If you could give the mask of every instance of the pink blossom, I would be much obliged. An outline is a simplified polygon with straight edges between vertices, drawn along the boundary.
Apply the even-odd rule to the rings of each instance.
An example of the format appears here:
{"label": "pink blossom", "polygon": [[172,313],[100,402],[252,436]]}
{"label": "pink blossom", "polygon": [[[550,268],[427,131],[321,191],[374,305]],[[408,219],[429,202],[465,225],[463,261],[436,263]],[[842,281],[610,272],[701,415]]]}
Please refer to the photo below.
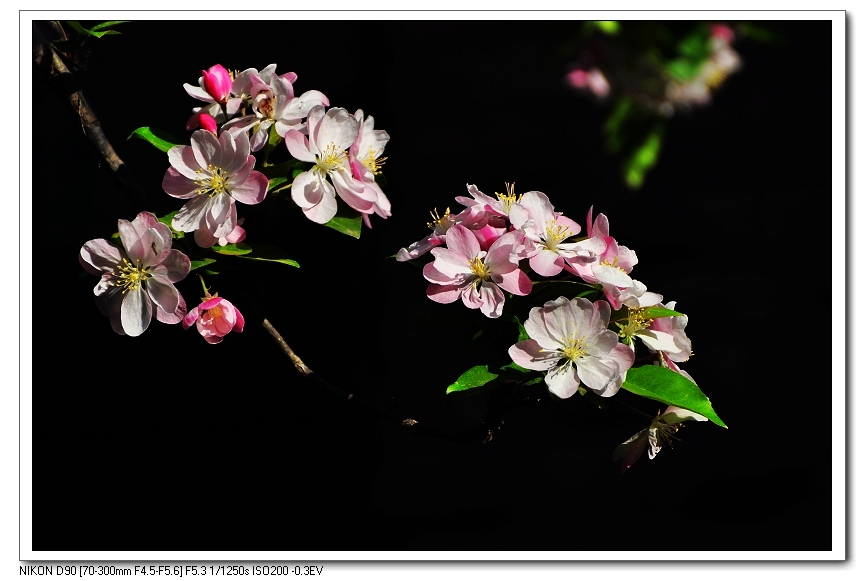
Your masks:
{"label": "pink blossom", "polygon": [[232,81],[228,71],[221,64],[217,64],[202,72],[202,77],[201,86],[208,94],[216,102],[224,105],[230,96]]}
{"label": "pink blossom", "polygon": [[178,250],[171,248],[171,230],[151,213],[142,211],[132,222],[118,220],[121,248],[104,239],[96,239],[86,242],[80,251],[79,258],[81,264],[89,273],[101,275],[101,279],[94,289],[100,311],[110,318],[112,328],[120,335],[138,336],[148,328],[151,318],[155,317],[161,322],[172,324],[180,322],[186,311],[185,301],[173,284],[186,277],[190,269],[190,259]]}
{"label": "pink blossom", "polygon": [[[389,140],[389,135],[384,130],[374,130],[374,117],[368,116],[364,119],[363,110],[357,110],[354,116],[359,124],[359,130],[354,142],[349,149],[349,158],[353,177],[360,182],[366,191],[366,197],[374,197],[375,201],[372,207],[372,211],[383,218],[391,217],[391,204],[375,180],[375,176],[381,173],[380,168],[387,158],[382,156],[384,148]],[[368,213],[363,213],[363,219],[367,226],[371,227]]]}
{"label": "pink blossom", "polygon": [[587,218],[587,234],[589,238],[580,243],[581,247],[590,249],[592,254],[596,254],[596,260],[590,261],[581,258],[567,260],[565,268],[581,277],[585,281],[591,284],[600,283],[603,287],[603,291],[612,308],[617,310],[624,305],[632,307],[646,306],[646,301],[656,304],[661,300],[661,296],[651,293],[646,297],[642,298],[646,291],[646,286],[628,275],[638,261],[635,253],[626,247],[619,245],[615,239],[609,235],[609,223],[605,214],[599,214],[596,220],[592,223],[592,208],[590,208]]}
{"label": "pink blossom", "polygon": [[378,197],[352,176],[348,150],[354,142],[359,129],[359,121],[342,108],[333,108],[325,112],[324,106],[315,106],[309,113],[307,121],[309,136],[305,135],[296,129],[289,129],[285,136],[286,146],[293,157],[301,161],[314,163],[313,167],[295,177],[291,189],[292,198],[308,218],[316,223],[325,224],[333,218],[337,211],[337,195],[351,207],[364,214],[373,212]]}
{"label": "pink blossom", "polygon": [[198,123],[201,128],[210,132],[217,136],[218,133],[218,126],[215,119],[210,115],[206,113],[202,113],[197,116]]}
{"label": "pink blossom", "polygon": [[184,330],[188,329],[194,322],[197,329],[207,342],[211,344],[217,344],[221,342],[224,336],[233,331],[242,333],[244,325],[244,318],[238,309],[229,301],[221,297],[215,296],[211,297],[207,292],[202,303],[191,310],[184,318],[182,324]]}
{"label": "pink blossom", "polygon": [[502,289],[517,295],[526,295],[531,291],[532,283],[526,274],[519,269],[516,257],[512,256],[514,236],[507,234],[498,239],[487,252],[481,250],[478,240],[466,227],[457,224],[448,229],[446,236],[447,248],[434,248],[430,251],[435,257],[434,262],[428,263],[423,270],[424,277],[432,283],[427,290],[427,295],[431,300],[441,303],[451,303],[460,298],[468,308],[479,309],[486,317],[495,318],[501,316],[505,298]]}
{"label": "pink blossom", "polygon": [[235,227],[229,234],[223,237],[215,237],[205,228],[200,228],[194,231],[194,238],[197,245],[203,248],[209,248],[215,245],[224,246],[228,244],[235,244],[244,240],[246,236],[246,232],[241,226],[244,220],[243,218],[239,218]]}
{"label": "pink blossom", "polygon": [[203,72],[198,81],[198,88],[186,82],[183,86],[185,91],[192,97],[208,103],[208,106],[193,108],[193,116],[187,121],[186,130],[192,130],[200,126],[199,116],[204,113],[211,115],[219,123],[223,123],[229,118],[236,114],[242,103],[242,99],[238,96],[233,97],[231,92],[232,82],[229,72],[221,65],[217,64]]}
{"label": "pink blossom", "polygon": [[[477,228],[482,228],[487,222],[486,212],[481,209],[473,208],[468,208],[456,215],[450,213],[450,208],[447,208],[442,216],[439,216],[437,210],[430,211],[433,221],[426,224],[432,231],[427,237],[399,250],[396,257],[396,261],[406,261],[414,259],[425,254],[435,247],[440,246],[446,243],[446,232],[457,223],[475,232]],[[482,244],[480,249],[485,249]]]}
{"label": "pink blossom", "polygon": [[510,206],[509,217],[513,227],[523,231],[526,240],[525,257],[529,259],[530,266],[537,273],[543,276],[556,276],[562,271],[567,260],[577,258],[580,247],[577,243],[564,242],[579,233],[581,229],[580,225],[556,211],[547,196],[541,192],[533,191],[522,195],[520,200]]}
{"label": "pink blossom", "polygon": [[308,91],[295,98],[293,83],[298,75],[289,72],[279,76],[273,74],[276,65],[270,65],[260,73],[254,69],[249,69],[238,75],[233,88],[236,94],[247,94],[251,102],[251,114],[227,122],[223,129],[237,131],[251,131],[250,143],[251,151],[259,151],[267,142],[269,135],[269,129],[273,126],[280,137],[284,137],[288,130],[292,128],[303,131],[305,127],[303,121],[313,107],[330,105],[326,96],[318,91]]}
{"label": "pink blossom", "polygon": [[261,172],[253,170],[256,160],[250,153],[248,136],[244,133],[233,134],[225,131],[217,137],[204,129],[192,133],[191,146],[174,146],[167,153],[172,166],[167,170],[162,183],[163,189],[173,197],[189,200],[173,218],[172,225],[177,231],[190,232],[206,228],[216,239],[230,235],[237,225],[235,201],[247,204],[257,204],[266,197],[268,180]]}
{"label": "pink blossom", "polygon": [[614,395],[624,382],[627,371],[634,363],[634,353],[629,347],[618,342],[617,334],[607,329],[611,312],[609,304],[601,299],[594,303],[582,298],[567,299],[563,296],[531,310],[525,327],[530,339],[518,342],[509,349],[509,354],[515,363],[527,369],[546,371],[545,381],[550,392],[561,398],[571,397],[577,390],[581,383],[601,396],[608,397]]}

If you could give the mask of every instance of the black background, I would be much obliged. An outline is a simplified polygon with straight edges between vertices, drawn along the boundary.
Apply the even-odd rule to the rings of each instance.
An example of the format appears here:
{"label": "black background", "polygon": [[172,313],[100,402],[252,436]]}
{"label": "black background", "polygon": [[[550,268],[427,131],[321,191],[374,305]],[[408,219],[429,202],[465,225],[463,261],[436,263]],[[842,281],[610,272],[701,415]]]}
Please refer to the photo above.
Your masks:
{"label": "black background", "polygon": [[[69,110],[34,68],[34,293],[33,336],[33,550],[39,550],[618,551],[830,550],[831,546],[831,400],[830,289],[825,274],[831,263],[830,23],[826,22],[765,22],[784,42],[736,44],[745,64],[718,92],[711,106],[671,119],[659,162],[640,191],[627,190],[601,139],[607,109],[568,89],[561,80],[573,55],[560,49],[580,31],[578,21],[376,22],[286,20],[281,22],[132,22],[116,27],[124,34],[95,41],[78,80],[111,142],[151,196],[151,207],[135,208],[93,153]],[[688,425],[676,446],[650,461],[645,456],[623,477],[611,451],[641,427],[627,416],[599,412],[578,398],[518,407],[505,414],[490,443],[459,444],[392,425],[335,398],[299,375],[258,324],[267,316],[309,366],[335,385],[446,433],[474,427],[487,411],[488,394],[449,402],[444,388],[479,357],[465,339],[484,318],[477,311],[429,302],[420,270],[386,257],[426,235],[429,209],[457,208],[469,182],[491,195],[507,182],[546,193],[558,209],[582,224],[589,206],[609,216],[612,234],[641,259],[632,274],[690,316],[688,331],[696,355],[686,365],[730,430],[705,423]],[[153,126],[180,135],[195,102],[181,88],[217,62],[235,70],[277,63],[277,73],[297,72],[296,93],[317,88],[336,106],[367,112],[390,136],[384,173],[394,214],[355,240],[307,221],[287,196],[240,209],[251,245],[263,240],[287,249],[302,268],[257,263],[242,281],[221,275],[206,282],[246,314],[247,330],[211,347],[194,331],[155,322],[138,338],[116,336],[92,300],[95,277],[84,274],[75,257],[84,242],[116,232],[116,221],[146,209],[162,215],[181,205],[160,189],[167,157],[143,141],[125,139],[137,126]],[[193,276],[177,285],[192,306],[201,287]]]}

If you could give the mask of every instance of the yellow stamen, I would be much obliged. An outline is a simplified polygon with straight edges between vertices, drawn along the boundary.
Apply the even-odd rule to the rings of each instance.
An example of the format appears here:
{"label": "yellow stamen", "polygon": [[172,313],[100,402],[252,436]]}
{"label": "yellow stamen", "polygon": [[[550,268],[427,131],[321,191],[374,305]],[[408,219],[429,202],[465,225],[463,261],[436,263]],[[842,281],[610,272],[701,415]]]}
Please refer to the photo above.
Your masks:
{"label": "yellow stamen", "polygon": [[518,196],[514,194],[515,183],[511,183],[505,182],[507,194],[503,194],[496,192],[495,194],[502,203],[503,211],[504,214],[508,214],[512,205],[521,201],[522,193]]}
{"label": "yellow stamen", "polygon": [[205,173],[204,169],[197,170],[196,173],[201,176],[194,181],[200,188],[196,191],[200,195],[207,195],[211,197],[224,192],[226,187],[228,178],[227,173],[223,168],[217,167],[211,164],[206,168],[209,175]]}
{"label": "yellow stamen", "polygon": [[114,286],[121,287],[121,293],[124,294],[128,291],[137,289],[152,275],[149,271],[150,267],[142,267],[139,259],[134,266],[124,257],[122,264],[118,264],[116,268],[117,272],[112,272],[117,279],[111,283]]}
{"label": "yellow stamen", "polygon": [[628,321],[624,324],[616,322],[616,324],[620,329],[619,336],[625,339],[625,343],[630,344],[633,340],[637,333],[649,327],[653,319],[644,317],[644,313],[645,309],[641,308],[634,308],[628,307]]}
{"label": "yellow stamen", "polygon": [[372,146],[370,146],[367,155],[360,161],[375,175],[381,174],[380,168],[388,158],[385,157],[376,158],[375,152]]}
{"label": "yellow stamen", "polygon": [[335,144],[331,142],[325,149],[320,156],[316,156],[316,162],[315,169],[322,173],[328,173],[344,169],[347,159],[347,155],[345,150],[338,150]]}
{"label": "yellow stamen", "polygon": [[576,332],[568,338],[563,338],[562,342],[564,346],[563,353],[564,357],[571,361],[575,361],[586,354],[587,352],[584,346],[585,340],[585,335],[579,338],[576,337]]}

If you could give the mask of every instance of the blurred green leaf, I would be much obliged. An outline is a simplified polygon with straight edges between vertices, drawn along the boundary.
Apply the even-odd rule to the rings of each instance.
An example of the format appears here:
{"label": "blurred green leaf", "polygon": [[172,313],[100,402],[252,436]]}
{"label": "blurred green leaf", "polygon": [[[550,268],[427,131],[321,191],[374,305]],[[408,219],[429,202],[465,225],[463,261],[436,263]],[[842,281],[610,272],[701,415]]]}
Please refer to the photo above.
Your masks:
{"label": "blurred green leaf", "polygon": [[92,36],[98,38],[107,35],[116,35],[121,33],[113,30],[101,30],[114,25],[123,23],[129,21],[109,21],[98,24],[90,29],[84,28],[78,21],[66,21],[71,28],[80,34],[86,36]]}
{"label": "blurred green leaf", "polygon": [[727,427],[714,411],[709,400],[696,384],[692,382],[682,375],[671,370],[660,366],[646,365],[638,367],[631,367],[621,388],[637,395],[686,409],[702,415],[721,427]]}

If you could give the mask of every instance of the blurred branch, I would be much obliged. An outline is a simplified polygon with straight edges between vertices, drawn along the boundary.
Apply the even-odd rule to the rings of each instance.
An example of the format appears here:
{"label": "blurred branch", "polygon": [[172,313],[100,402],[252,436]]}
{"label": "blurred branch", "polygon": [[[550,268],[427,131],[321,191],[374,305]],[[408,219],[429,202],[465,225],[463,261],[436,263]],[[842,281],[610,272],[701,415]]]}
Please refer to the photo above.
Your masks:
{"label": "blurred branch", "polygon": [[118,156],[103,132],[101,125],[84,96],[77,80],[64,61],[46,38],[48,34],[58,34],[58,25],[54,22],[33,22],[33,59],[36,66],[46,77],[50,85],[67,104],[78,118],[84,133],[90,143],[107,165],[109,169],[136,207],[145,208],[150,205],[147,194],[139,184],[125,164]]}

